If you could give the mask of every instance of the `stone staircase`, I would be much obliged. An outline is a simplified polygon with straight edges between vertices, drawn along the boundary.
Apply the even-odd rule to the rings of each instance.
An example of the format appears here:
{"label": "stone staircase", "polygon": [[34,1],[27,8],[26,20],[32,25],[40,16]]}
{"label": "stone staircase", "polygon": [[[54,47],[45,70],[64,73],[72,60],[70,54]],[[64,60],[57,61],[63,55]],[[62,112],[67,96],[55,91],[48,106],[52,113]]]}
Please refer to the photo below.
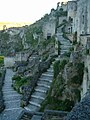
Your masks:
{"label": "stone staircase", "polygon": [[47,72],[43,73],[39,79],[37,83],[37,86],[36,86],[34,91],[32,95],[31,94],[31,98],[29,102],[29,105],[24,108],[27,110],[32,111],[36,112],[34,111],[39,111],[40,107],[41,107],[41,103],[42,103],[46,96],[46,94],[49,89],[53,79],[53,66],[51,65],[49,69],[48,68]]}
{"label": "stone staircase", "polygon": [[12,84],[12,78],[14,74],[12,70],[11,69],[7,69],[6,72],[4,84],[2,91],[3,91],[3,95],[5,107],[5,109],[0,115],[0,120],[16,120],[19,115],[23,109],[20,107],[20,103],[21,95],[19,94],[13,89]]}
{"label": "stone staircase", "polygon": [[[37,85],[34,90],[33,95],[32,93],[31,98],[29,102],[28,106],[24,107],[25,109],[32,112],[33,111],[34,112],[39,111],[39,110],[41,106],[41,102],[42,104],[43,100],[45,100],[47,92],[49,89],[53,80],[53,71],[54,73],[53,69],[53,65],[52,64],[48,70],[47,68],[47,72],[43,73],[39,79],[37,83]],[[60,53],[61,55],[65,53],[65,52],[69,52],[68,51],[71,46],[70,42],[68,42],[70,41],[66,39],[61,36],[58,36],[58,40],[60,41],[61,45],[60,44],[61,49]],[[60,57],[62,56],[58,56],[55,60],[60,60]]]}

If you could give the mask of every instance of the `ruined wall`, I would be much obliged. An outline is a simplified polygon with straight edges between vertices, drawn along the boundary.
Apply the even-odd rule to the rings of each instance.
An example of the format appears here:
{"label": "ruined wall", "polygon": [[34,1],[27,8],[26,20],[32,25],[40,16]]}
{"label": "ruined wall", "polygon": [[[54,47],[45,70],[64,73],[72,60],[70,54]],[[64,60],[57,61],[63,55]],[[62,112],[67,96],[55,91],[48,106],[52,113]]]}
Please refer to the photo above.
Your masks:
{"label": "ruined wall", "polygon": [[17,53],[15,57],[15,61],[27,61],[27,59],[29,55],[29,53],[25,53],[21,52],[23,53],[20,52],[18,53]]}
{"label": "ruined wall", "polygon": [[67,11],[67,3],[62,2],[60,6],[59,5],[58,10],[63,9],[63,11]]}
{"label": "ruined wall", "polygon": [[14,57],[5,57],[4,60],[4,66],[7,67],[13,67],[15,62],[15,61]]}

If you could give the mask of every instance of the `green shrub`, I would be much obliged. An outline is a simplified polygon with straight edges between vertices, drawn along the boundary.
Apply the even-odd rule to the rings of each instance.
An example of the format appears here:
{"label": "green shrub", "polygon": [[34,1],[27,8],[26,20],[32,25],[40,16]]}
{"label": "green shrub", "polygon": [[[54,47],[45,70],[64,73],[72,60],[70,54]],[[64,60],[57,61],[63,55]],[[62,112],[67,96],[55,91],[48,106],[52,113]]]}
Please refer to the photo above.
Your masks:
{"label": "green shrub", "polygon": [[57,98],[62,96],[62,93],[65,88],[64,84],[63,83],[64,79],[63,81],[62,74],[59,74],[53,85],[53,88],[55,88],[54,91],[53,96],[55,96]]}
{"label": "green shrub", "polygon": [[14,76],[13,75],[12,80],[19,81],[21,80],[21,77],[19,76]]}
{"label": "green shrub", "polygon": [[79,102],[81,99],[81,93],[79,89],[74,89],[75,94],[76,96],[76,98]]}
{"label": "green shrub", "polygon": [[26,84],[27,83],[27,79],[23,78],[19,80],[16,80],[15,84],[17,85],[15,86],[21,87],[21,86]]}
{"label": "green shrub", "polygon": [[0,66],[4,65],[4,56],[0,56]]}
{"label": "green shrub", "polygon": [[74,51],[74,47],[70,47],[69,49],[70,53],[72,51]]}
{"label": "green shrub", "polygon": [[60,71],[59,67],[60,61],[56,61],[54,64],[53,69],[54,67],[54,78],[58,78],[57,77]]}
{"label": "green shrub", "polygon": [[42,61],[46,61],[48,59],[49,55],[50,54],[47,54],[43,56]]}
{"label": "green shrub", "polygon": [[[71,109],[72,109],[74,105],[74,101],[71,101],[67,99],[63,100],[57,100],[59,99],[52,97],[50,97],[46,99],[42,105],[41,110],[39,111],[44,111],[45,108],[52,110],[56,110],[67,111],[71,111]],[[43,106],[44,103],[44,108]]]}
{"label": "green shrub", "polygon": [[66,52],[65,51],[64,56],[69,57],[70,57],[71,52]]}
{"label": "green shrub", "polygon": [[79,76],[78,75],[74,76],[71,80],[71,83],[76,84],[80,84],[81,83],[79,79]]}
{"label": "green shrub", "polygon": [[67,63],[67,59],[66,61],[65,59],[61,61],[60,64],[60,71],[64,69],[64,68]]}
{"label": "green shrub", "polygon": [[73,42],[73,45],[76,45],[77,43],[77,41],[75,39]]}
{"label": "green shrub", "polygon": [[76,66],[77,71],[77,75],[76,75],[72,78],[71,79],[71,83],[81,85],[83,80],[84,68],[84,63],[77,63]]}

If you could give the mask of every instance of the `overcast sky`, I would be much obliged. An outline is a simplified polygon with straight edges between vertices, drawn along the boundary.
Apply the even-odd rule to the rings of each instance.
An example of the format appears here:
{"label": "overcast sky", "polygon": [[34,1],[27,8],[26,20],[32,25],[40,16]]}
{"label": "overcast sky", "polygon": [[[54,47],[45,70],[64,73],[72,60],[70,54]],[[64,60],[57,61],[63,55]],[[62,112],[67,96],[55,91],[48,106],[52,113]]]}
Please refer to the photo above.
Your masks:
{"label": "overcast sky", "polygon": [[68,0],[0,0],[0,22],[7,22],[5,21],[10,22],[32,22],[30,23],[34,22],[39,19],[45,14],[48,13],[50,13],[51,8],[56,8],[57,4],[57,2],[66,1]]}

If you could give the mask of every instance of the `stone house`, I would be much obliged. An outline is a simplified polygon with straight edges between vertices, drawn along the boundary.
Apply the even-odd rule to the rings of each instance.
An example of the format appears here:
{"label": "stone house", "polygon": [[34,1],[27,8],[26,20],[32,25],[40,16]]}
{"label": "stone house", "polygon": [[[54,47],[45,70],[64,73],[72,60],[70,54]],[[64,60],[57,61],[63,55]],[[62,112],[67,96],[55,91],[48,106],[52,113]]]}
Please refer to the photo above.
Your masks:
{"label": "stone house", "polygon": [[48,39],[52,37],[54,34],[55,36],[56,23],[54,20],[49,20],[48,22],[44,22],[43,29],[42,28],[43,33],[43,37],[46,39]]}

